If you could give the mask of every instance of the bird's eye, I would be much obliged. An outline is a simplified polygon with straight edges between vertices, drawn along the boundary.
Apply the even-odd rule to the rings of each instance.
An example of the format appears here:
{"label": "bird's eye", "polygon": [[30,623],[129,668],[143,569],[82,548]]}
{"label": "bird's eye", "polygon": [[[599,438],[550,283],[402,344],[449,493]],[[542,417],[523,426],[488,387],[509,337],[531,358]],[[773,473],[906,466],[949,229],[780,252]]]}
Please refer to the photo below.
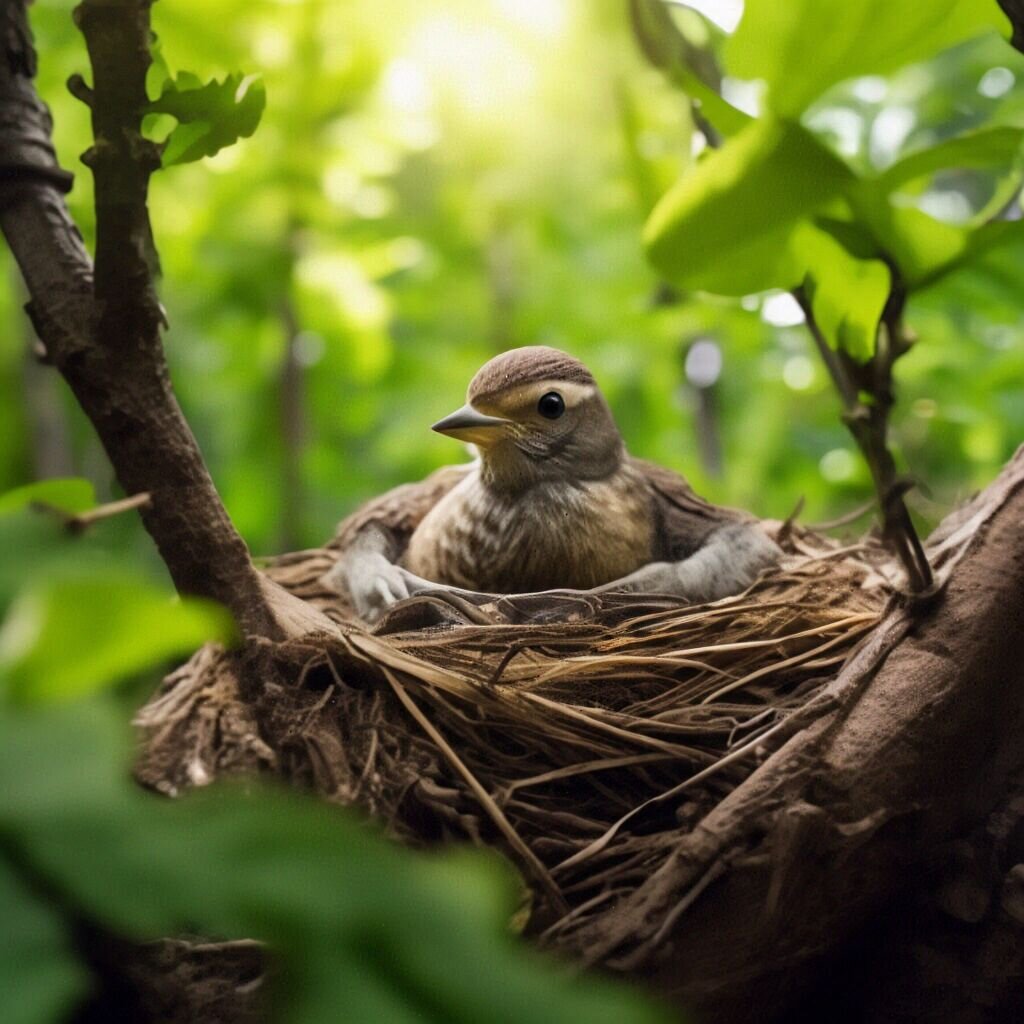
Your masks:
{"label": "bird's eye", "polygon": [[539,400],[537,408],[539,413],[546,418],[554,420],[560,417],[565,412],[565,404],[561,395],[556,392],[549,392],[542,396]]}

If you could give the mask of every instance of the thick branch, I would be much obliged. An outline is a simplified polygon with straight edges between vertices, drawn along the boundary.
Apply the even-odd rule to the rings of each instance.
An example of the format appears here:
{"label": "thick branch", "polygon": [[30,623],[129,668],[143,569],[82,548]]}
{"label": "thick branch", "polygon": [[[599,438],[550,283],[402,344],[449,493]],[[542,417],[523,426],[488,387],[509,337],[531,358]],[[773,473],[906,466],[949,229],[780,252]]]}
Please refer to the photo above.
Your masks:
{"label": "thick branch", "polygon": [[[675,858],[620,905],[615,928],[576,933],[570,943],[580,956],[645,976],[711,1021],[745,1021],[755,1000],[762,1020],[785,1019],[829,955],[875,918],[884,918],[890,900],[913,884],[936,846],[978,825],[1004,798],[1013,775],[1024,767],[1024,529],[1024,448],[989,489],[964,510],[951,516],[930,541],[929,550],[945,588],[925,607],[897,607],[819,700],[819,719],[787,743],[678,843]],[[669,935],[654,934],[667,906],[681,908]],[[956,550],[964,551],[952,572]]]}
{"label": "thick branch", "polygon": [[210,597],[229,607],[246,633],[275,635],[279,632],[268,606],[265,585],[251,563],[247,548],[230,521],[172,391],[160,338],[161,311],[155,297],[149,265],[151,246],[146,201],[148,177],[159,161],[154,149],[140,134],[149,41],[149,4],[138,0],[86,0],[76,17],[87,39],[95,83],[90,98],[96,140],[87,157],[97,183],[97,275],[94,289],[91,262],[61,195],[70,187],[70,177],[58,167],[50,139],[50,116],[30,81],[35,69],[24,0],[3,0],[4,53],[0,63],[0,224],[22,272],[31,298],[28,308],[49,360],[63,374],[96,430],[126,493],[150,492],[153,503],[140,511],[179,592]]}

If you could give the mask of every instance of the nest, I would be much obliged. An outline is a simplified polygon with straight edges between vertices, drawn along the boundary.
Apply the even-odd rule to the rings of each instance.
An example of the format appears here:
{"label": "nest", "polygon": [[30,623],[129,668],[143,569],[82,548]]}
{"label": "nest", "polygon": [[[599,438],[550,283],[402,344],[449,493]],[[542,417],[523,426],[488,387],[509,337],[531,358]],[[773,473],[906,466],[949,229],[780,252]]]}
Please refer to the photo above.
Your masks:
{"label": "nest", "polygon": [[[893,571],[877,542],[847,546],[788,524],[779,537],[788,557],[741,595],[698,607],[651,595],[604,595],[599,599],[566,592],[506,598],[480,608],[426,596],[405,601],[373,632],[353,622],[351,612],[317,582],[338,555],[327,548],[287,555],[267,565],[267,575],[326,614],[340,629],[265,647],[260,693],[242,693],[240,681],[254,675],[237,654],[209,645],[168,678],[138,719],[147,739],[138,775],[149,785],[170,793],[237,770],[276,772],[340,804],[359,806],[402,841],[422,845],[454,840],[500,847],[525,878],[525,928],[548,945],[571,946],[574,931],[591,926],[667,861],[678,841],[772,752],[824,710],[816,697],[878,621],[892,591]],[[666,930],[676,909],[664,907]]]}

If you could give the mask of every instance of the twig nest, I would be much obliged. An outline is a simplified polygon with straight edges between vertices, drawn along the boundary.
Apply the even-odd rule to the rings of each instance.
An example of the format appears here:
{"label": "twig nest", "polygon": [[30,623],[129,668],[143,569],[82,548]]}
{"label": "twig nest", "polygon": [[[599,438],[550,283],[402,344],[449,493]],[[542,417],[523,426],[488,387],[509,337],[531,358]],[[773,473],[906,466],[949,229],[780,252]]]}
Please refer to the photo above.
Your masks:
{"label": "twig nest", "polygon": [[231,771],[267,771],[284,775],[336,802],[363,808],[401,840],[419,844],[456,840],[498,846],[512,858],[533,890],[528,930],[555,945],[614,909],[622,897],[664,866],[681,834],[688,832],[782,742],[825,710],[815,698],[878,620],[891,593],[889,561],[874,541],[847,547],[790,525],[782,538],[789,557],[742,594],[705,606],[681,606],[677,599],[648,595],[582,596],[557,592],[502,599],[480,609],[425,596],[402,603],[372,632],[317,582],[337,556],[326,548],[282,556],[267,567],[268,576],[330,617],[341,629],[267,647],[278,677],[253,702],[241,698],[238,655],[210,646],[169,677],[138,719],[147,737],[138,775],[146,783],[171,794]]}

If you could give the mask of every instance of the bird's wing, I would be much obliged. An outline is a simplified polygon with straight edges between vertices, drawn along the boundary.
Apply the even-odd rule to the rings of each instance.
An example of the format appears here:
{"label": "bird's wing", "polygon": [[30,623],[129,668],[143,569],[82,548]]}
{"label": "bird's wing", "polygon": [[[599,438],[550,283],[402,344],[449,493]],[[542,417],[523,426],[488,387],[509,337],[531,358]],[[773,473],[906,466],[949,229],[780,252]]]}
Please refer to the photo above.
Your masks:
{"label": "bird's wing", "polygon": [[442,467],[419,482],[401,485],[367,502],[341,522],[329,547],[340,552],[345,550],[367,526],[377,526],[386,529],[394,539],[399,554],[404,550],[413,532],[430,510],[473,469],[471,464]]}
{"label": "bird's wing", "polygon": [[678,561],[687,558],[704,545],[713,532],[725,525],[753,521],[753,517],[741,511],[711,504],[696,494],[685,479],[677,473],[654,463],[630,457],[631,465],[644,479],[652,493],[655,524],[655,560]]}

